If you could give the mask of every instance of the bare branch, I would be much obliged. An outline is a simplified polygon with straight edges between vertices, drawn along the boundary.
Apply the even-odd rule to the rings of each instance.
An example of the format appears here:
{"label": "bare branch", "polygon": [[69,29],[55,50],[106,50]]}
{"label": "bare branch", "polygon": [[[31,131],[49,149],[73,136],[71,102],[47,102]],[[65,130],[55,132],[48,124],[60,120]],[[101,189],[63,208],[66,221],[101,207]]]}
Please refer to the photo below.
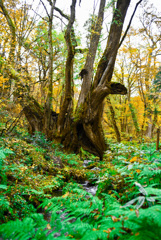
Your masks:
{"label": "bare branch", "polygon": [[46,12],[49,19],[50,19],[50,16],[46,7],[43,1],[41,0],[40,1],[42,4]]}
{"label": "bare branch", "polygon": [[64,21],[58,16],[54,15],[54,17],[58,18],[64,25],[66,25]]}
{"label": "bare branch", "polygon": [[39,14],[33,9],[32,10],[33,12],[43,20],[47,22],[47,20]]}
{"label": "bare branch", "polygon": [[134,16],[138,6],[142,1],[143,0],[140,0],[136,5],[132,15],[130,19],[129,23],[125,32],[119,44],[119,49],[122,44],[125,38],[130,27]]}

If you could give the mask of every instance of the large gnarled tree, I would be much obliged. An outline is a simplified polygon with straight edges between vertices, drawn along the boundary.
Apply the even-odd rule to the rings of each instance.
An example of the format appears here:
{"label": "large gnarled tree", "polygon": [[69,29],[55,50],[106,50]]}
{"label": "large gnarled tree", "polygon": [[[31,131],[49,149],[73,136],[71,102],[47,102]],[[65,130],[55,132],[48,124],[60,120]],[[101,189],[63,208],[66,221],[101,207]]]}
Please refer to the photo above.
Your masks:
{"label": "large gnarled tree", "polygon": [[[48,14],[49,34],[49,40],[50,52],[52,53],[52,44],[51,34],[53,14],[53,10],[56,11],[64,18],[68,21],[65,33],[65,38],[67,49],[67,57],[65,65],[65,78],[64,91],[62,95],[60,111],[59,114],[52,111],[51,107],[52,91],[52,66],[50,66],[49,92],[46,104],[44,110],[35,100],[35,99],[26,92],[20,94],[18,90],[14,92],[23,108],[23,111],[29,123],[31,133],[38,131],[44,132],[48,138],[53,139],[55,138],[61,142],[66,149],[76,152],[78,152],[81,147],[90,152],[98,156],[102,159],[106,146],[101,122],[104,104],[104,99],[110,94],[126,94],[127,90],[125,86],[119,83],[111,82],[118,49],[120,45],[123,26],[128,8],[130,4],[130,0],[121,0],[113,1],[114,4],[113,15],[107,42],[104,52],[98,64],[95,76],[93,78],[93,73],[94,63],[99,41],[104,17],[104,11],[106,4],[106,0],[100,0],[98,15],[96,21],[92,24],[90,42],[86,60],[84,64],[84,68],[81,73],[83,79],[80,93],[76,109],[73,108],[73,64],[75,55],[77,51],[77,44],[73,25],[75,21],[75,12],[77,0],[72,0],[70,11],[70,16],[64,14],[61,10],[56,7],[56,0],[48,0],[51,8],[50,14]],[[11,67],[6,65],[4,70],[8,69],[11,78],[15,79],[19,90],[23,85],[23,79]],[[7,16],[5,12],[6,10],[2,0],[0,0],[0,6],[4,15]],[[50,65],[52,64],[52,54],[50,54],[49,57]]]}

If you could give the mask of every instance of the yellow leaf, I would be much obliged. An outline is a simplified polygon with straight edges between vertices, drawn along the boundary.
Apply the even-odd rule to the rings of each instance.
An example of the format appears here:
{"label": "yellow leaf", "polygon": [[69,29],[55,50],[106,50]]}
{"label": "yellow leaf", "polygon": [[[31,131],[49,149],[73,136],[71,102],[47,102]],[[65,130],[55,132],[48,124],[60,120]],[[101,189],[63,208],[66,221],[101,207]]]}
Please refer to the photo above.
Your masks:
{"label": "yellow leaf", "polygon": [[94,218],[95,219],[99,218],[99,215],[95,215]]}
{"label": "yellow leaf", "polygon": [[47,229],[49,229],[50,231],[51,227],[50,224],[47,224]]}
{"label": "yellow leaf", "polygon": [[70,237],[75,238],[71,235],[67,235]]}
{"label": "yellow leaf", "polygon": [[118,222],[120,219],[114,216],[111,216],[111,217],[113,221],[114,222]]}
{"label": "yellow leaf", "polygon": [[134,235],[137,236],[140,234],[140,233],[139,232]]}
{"label": "yellow leaf", "polygon": [[69,196],[69,192],[68,192],[62,196],[64,198],[68,196]]}
{"label": "yellow leaf", "polygon": [[103,232],[109,233],[116,228],[113,227],[111,228],[106,229],[108,230],[103,230]]}
{"label": "yellow leaf", "polygon": [[137,161],[137,157],[136,156],[134,157],[130,160],[130,162],[134,162]]}

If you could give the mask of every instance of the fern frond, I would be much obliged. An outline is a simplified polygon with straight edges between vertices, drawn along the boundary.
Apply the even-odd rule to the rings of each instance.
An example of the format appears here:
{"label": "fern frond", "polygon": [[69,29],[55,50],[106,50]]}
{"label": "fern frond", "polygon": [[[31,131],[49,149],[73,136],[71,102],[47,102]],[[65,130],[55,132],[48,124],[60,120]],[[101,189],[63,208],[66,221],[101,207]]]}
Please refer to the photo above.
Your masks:
{"label": "fern frond", "polygon": [[3,235],[1,236],[5,239],[9,239],[7,238],[14,240],[18,239],[21,240],[27,240],[33,236],[34,232],[34,228],[36,225],[33,220],[34,219],[29,218],[26,218],[22,221],[18,220],[14,221],[9,221],[8,223],[0,225],[0,233]]}

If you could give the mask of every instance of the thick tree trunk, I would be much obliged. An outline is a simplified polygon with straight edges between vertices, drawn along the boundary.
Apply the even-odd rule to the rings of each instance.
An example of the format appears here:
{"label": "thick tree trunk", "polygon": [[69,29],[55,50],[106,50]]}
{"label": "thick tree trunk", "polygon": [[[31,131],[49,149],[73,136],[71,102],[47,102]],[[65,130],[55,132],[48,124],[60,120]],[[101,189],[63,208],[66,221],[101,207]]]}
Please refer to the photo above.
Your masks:
{"label": "thick tree trunk", "polygon": [[[51,123],[49,131],[50,131],[50,139],[58,139],[64,146],[66,150],[73,151],[78,154],[80,147],[81,147],[87,151],[97,156],[102,160],[104,152],[107,146],[105,142],[102,126],[102,120],[103,104],[100,103],[99,108],[95,110],[95,115],[91,113],[92,109],[89,106],[87,101],[84,107],[79,115],[79,119],[75,118],[75,120],[71,119],[67,114],[64,120],[64,130],[61,134],[57,131],[57,127],[58,119],[59,115],[51,110],[50,121]],[[38,103],[33,98],[28,96],[24,94],[18,96],[21,106],[23,107],[24,113],[29,123],[30,134],[32,134],[36,131],[46,133],[44,121],[44,111]],[[126,88],[122,86],[120,87],[125,90],[121,93],[126,93]],[[119,92],[120,94],[120,89]]]}
{"label": "thick tree trunk", "polygon": [[75,151],[73,152],[78,153],[81,147],[85,150],[97,156],[101,159],[103,158],[103,154],[107,147],[105,141],[102,126],[100,122],[97,122],[101,119],[99,117],[96,119],[99,120],[94,122],[92,123],[83,123],[80,121],[76,122],[72,122],[70,130],[66,132],[61,139],[61,141],[65,148],[70,151]]}
{"label": "thick tree trunk", "polygon": [[[68,116],[68,121],[71,116],[73,111],[72,95],[73,91],[72,80],[73,82],[73,63],[75,52],[75,48],[77,44],[74,33],[73,25],[75,20],[75,14],[76,0],[72,0],[70,18],[66,16],[67,19],[69,20],[65,34],[65,39],[67,47],[68,53],[66,62],[65,73],[65,87],[64,94],[61,107],[60,108],[60,113],[58,119],[57,129],[59,134],[63,134],[63,132],[65,129],[64,127],[66,124],[65,120],[67,119],[67,114]],[[70,121],[67,122],[70,123]]]}
{"label": "thick tree trunk", "polygon": [[78,114],[81,121],[81,125],[83,126],[82,130],[84,134],[88,139],[88,142],[91,143],[90,146],[94,145],[94,152],[92,148],[91,148],[94,154],[98,155],[102,159],[106,146],[101,124],[102,118],[103,102],[106,96],[110,94],[126,94],[127,90],[122,84],[118,83],[111,83],[112,76],[117,53],[119,46],[123,25],[123,24],[128,7],[130,3],[130,0],[118,0],[116,6],[113,17],[109,35],[106,48],[102,57],[98,65],[97,71],[94,80],[93,85],[84,100],[80,106],[79,104],[76,113]]}

